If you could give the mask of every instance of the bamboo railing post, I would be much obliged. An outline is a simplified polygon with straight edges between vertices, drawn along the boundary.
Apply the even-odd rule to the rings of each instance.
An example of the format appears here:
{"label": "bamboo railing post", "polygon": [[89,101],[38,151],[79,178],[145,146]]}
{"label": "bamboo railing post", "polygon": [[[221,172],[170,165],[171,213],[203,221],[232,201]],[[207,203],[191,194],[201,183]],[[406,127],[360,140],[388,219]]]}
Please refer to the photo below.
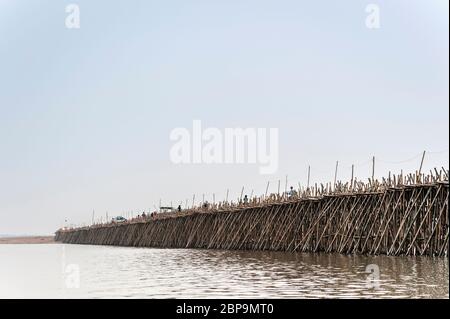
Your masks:
{"label": "bamboo railing post", "polygon": [[375,179],[375,156],[373,156],[372,161],[372,184],[374,183]]}
{"label": "bamboo railing post", "polygon": [[[422,170],[423,165],[425,157],[426,151],[423,151],[422,157],[421,160],[419,169],[418,173],[418,177],[416,177],[420,179],[420,177]],[[416,180],[416,182],[419,182],[419,180]]]}
{"label": "bamboo railing post", "polygon": [[288,175],[286,175],[285,180],[285,192],[284,196],[286,196],[287,192],[288,184]]}
{"label": "bamboo railing post", "polygon": [[333,188],[336,189],[337,176],[339,161],[336,161],[335,171],[334,178]]}
{"label": "bamboo railing post", "polygon": [[310,183],[310,165],[308,165],[307,181],[307,189],[309,189]]}
{"label": "bamboo railing post", "polygon": [[353,188],[354,172],[354,164],[352,164],[351,169],[351,175],[350,186],[350,190],[354,189]]}

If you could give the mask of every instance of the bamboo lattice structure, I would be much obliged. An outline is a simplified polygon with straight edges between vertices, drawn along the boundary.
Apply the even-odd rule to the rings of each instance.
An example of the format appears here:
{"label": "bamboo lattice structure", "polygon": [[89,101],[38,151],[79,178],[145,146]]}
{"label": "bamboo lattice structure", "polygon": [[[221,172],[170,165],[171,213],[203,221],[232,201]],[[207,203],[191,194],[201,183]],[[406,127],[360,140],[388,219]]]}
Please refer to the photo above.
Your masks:
{"label": "bamboo lattice structure", "polygon": [[239,250],[267,250],[297,252],[335,252],[344,254],[448,256],[449,226],[448,201],[449,193],[448,170],[432,171],[428,175],[420,174],[390,176],[380,181],[370,179],[367,183],[352,181],[348,183],[337,182],[333,185],[322,185],[301,189],[295,194],[273,194],[252,199],[247,203],[223,203],[176,212],[161,214],[149,219],[138,218],[123,224],[103,224],[57,231],[55,239],[64,243],[169,248],[197,248]]}

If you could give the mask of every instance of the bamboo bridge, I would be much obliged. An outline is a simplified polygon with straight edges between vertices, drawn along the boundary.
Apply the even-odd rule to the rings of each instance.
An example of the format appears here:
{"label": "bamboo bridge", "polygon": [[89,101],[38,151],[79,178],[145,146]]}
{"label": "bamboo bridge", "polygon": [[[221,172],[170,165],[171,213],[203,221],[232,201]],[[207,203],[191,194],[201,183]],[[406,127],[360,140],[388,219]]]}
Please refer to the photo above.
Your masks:
{"label": "bamboo bridge", "polygon": [[139,218],[120,224],[109,223],[69,229],[61,229],[56,232],[55,239],[63,243],[80,244],[170,248],[191,248],[241,250],[266,250],[296,252],[335,252],[344,254],[448,256],[449,236],[449,219],[448,208],[449,190],[448,169],[431,171],[429,175],[418,174],[390,176],[380,181],[371,179],[366,183],[354,181],[344,184],[340,181],[334,185],[317,185],[300,190],[293,196],[274,194],[251,199],[248,203],[223,203],[170,213],[163,213],[151,218]]}

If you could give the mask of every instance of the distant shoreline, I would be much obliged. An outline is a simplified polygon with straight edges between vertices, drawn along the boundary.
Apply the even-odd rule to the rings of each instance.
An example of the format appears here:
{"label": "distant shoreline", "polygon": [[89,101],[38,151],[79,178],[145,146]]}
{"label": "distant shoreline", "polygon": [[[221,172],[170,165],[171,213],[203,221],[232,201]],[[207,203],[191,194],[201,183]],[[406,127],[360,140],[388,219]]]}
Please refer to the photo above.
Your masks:
{"label": "distant shoreline", "polygon": [[0,238],[0,244],[48,244],[55,243],[54,236],[19,236],[17,237],[8,237]]}

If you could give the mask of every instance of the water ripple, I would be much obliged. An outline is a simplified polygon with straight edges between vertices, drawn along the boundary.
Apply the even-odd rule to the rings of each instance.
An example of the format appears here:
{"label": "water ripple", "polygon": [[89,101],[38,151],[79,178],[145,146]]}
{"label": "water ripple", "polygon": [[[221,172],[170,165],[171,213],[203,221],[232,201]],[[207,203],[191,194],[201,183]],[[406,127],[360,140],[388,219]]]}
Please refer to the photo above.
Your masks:
{"label": "water ripple", "polygon": [[[160,249],[65,245],[43,245],[25,248],[26,244],[15,251],[0,245],[0,256],[7,261],[0,266],[0,282],[8,280],[10,284],[17,280],[26,281],[28,271],[25,266],[20,273],[12,255],[23,249],[22,256],[30,256],[29,265],[35,265],[34,254],[42,256],[41,250],[49,249],[54,250],[50,255],[49,263],[78,265],[80,270],[80,285],[78,289],[68,289],[62,284],[64,280],[62,271],[53,271],[59,267],[46,265],[44,261],[41,269],[46,282],[38,287],[32,286],[35,277],[27,279],[22,290],[17,290],[15,297],[43,297],[70,298],[74,297],[93,298],[293,298],[449,298],[449,279],[448,260],[444,258],[394,257],[381,256],[373,257],[324,254],[230,251],[182,249]],[[365,271],[368,264],[377,266],[379,270],[379,278],[373,281]],[[0,297],[11,297],[11,290],[3,290],[0,284]]]}

